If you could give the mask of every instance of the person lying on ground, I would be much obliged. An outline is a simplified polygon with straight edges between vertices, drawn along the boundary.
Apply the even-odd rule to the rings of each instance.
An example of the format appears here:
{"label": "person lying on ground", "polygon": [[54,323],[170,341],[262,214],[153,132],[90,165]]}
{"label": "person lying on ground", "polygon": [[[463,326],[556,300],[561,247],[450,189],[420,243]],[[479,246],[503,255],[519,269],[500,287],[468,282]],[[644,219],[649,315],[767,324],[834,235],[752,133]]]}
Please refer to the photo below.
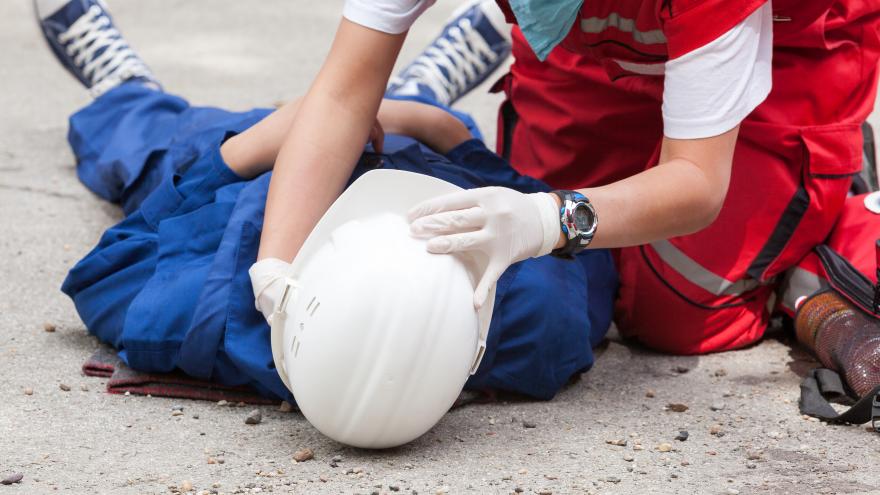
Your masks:
{"label": "person lying on ground", "polygon": [[[93,0],[63,2],[36,0],[42,27],[59,61],[91,91],[96,100],[70,117],[69,139],[82,183],[103,199],[121,205],[126,218],[105,231],[96,247],[71,269],[62,287],[90,332],[119,351],[120,357],[133,369],[150,372],[180,371],[227,385],[249,385],[267,397],[294,400],[274,369],[267,322],[256,308],[248,270],[257,258],[272,167],[299,110],[296,100],[274,111],[258,109],[243,113],[190,105],[183,99],[163,91],[160,83],[115,27],[103,3]],[[572,377],[593,365],[593,350],[609,328],[616,276],[608,251],[594,249],[571,260],[546,257],[512,265],[498,283],[486,354],[467,388],[507,391],[550,400]],[[377,167],[404,170],[436,177],[464,188],[503,186],[527,193],[550,191],[546,184],[513,172],[508,163],[486,148],[471,117],[439,105],[385,99],[380,106],[378,124],[346,183]],[[294,220],[299,211],[286,212]]]}

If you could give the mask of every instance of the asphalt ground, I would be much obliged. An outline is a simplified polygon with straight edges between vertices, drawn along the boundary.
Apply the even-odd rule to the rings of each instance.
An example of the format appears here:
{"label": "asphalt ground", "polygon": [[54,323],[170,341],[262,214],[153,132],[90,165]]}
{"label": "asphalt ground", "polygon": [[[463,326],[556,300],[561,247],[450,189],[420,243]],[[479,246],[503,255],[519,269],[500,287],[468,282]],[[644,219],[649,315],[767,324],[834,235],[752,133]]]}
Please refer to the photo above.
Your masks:
{"label": "asphalt ground", "polygon": [[[702,357],[669,357],[611,342],[592,371],[549,402],[515,401],[469,406],[451,412],[429,434],[402,448],[376,452],[351,449],[322,437],[301,415],[262,406],[263,423],[249,426],[243,421],[250,409],[212,403],[105,394],[105,380],[83,376],[79,367],[99,344],[88,334],[70,302],[58,289],[68,269],[94,245],[103,230],[121,218],[119,209],[96,198],[76,180],[74,162],[65,139],[68,115],[89,102],[89,96],[53,59],[36,27],[28,0],[0,2],[0,300],[0,476],[23,473],[22,483],[0,487],[0,495],[56,493],[154,494],[187,487],[224,493],[509,493],[520,487],[525,493],[879,493],[880,438],[861,427],[829,426],[802,418],[797,409],[798,383],[812,361],[782,336],[741,351]],[[325,53],[339,17],[342,2],[195,0],[110,1],[119,25],[168,89],[197,103],[237,109],[271,105],[303,93]],[[442,1],[415,26],[401,60],[408,60],[432,37],[455,4]],[[480,89],[458,106],[473,113],[492,140],[498,97]],[[293,453],[306,447],[315,451],[313,460],[294,464]],[[690,433],[686,441],[674,440],[682,429]],[[174,405],[183,405],[183,415],[171,415]],[[46,333],[46,322],[58,328]]]}

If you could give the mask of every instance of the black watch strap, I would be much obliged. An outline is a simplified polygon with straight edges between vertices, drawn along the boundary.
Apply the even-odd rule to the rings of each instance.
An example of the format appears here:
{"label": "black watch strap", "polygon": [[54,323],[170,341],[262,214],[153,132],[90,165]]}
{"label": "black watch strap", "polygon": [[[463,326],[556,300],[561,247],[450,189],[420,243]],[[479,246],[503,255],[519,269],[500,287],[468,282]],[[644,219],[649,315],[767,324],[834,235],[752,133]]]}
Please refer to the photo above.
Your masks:
{"label": "black watch strap", "polygon": [[[551,255],[562,258],[570,259],[585,249],[591,242],[597,228],[597,219],[595,210],[586,196],[576,191],[566,190],[551,191],[561,200],[560,213],[560,231],[567,240],[565,245],[552,251]],[[586,218],[586,225],[579,225]]]}

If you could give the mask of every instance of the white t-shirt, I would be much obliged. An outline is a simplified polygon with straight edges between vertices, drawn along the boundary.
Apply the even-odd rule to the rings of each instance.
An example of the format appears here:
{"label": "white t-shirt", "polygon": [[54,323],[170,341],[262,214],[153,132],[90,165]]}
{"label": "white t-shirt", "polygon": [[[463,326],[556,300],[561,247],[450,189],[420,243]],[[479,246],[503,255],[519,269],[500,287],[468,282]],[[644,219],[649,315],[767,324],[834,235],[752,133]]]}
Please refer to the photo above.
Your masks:
{"label": "white t-shirt", "polygon": [[408,30],[419,16],[437,0],[345,0],[343,16],[350,21],[372,29],[391,34],[399,34]]}
{"label": "white t-shirt", "polygon": [[[723,134],[736,126],[767,97],[772,86],[771,62],[772,58],[772,11],[769,1],[722,36],[704,46],[659,66],[623,67],[632,70],[646,70],[645,74],[659,75],[665,73],[664,91],[662,108],[665,136],[675,139],[699,139]],[[345,0],[344,15],[348,20],[367,27],[392,34],[399,34],[409,29],[415,20],[437,0]]]}
{"label": "white t-shirt", "polygon": [[734,128],[766,98],[772,87],[772,56],[773,34],[771,5],[769,1],[725,34],[706,45],[665,63],[665,78],[662,110],[665,136],[675,139],[696,139],[719,135]]}

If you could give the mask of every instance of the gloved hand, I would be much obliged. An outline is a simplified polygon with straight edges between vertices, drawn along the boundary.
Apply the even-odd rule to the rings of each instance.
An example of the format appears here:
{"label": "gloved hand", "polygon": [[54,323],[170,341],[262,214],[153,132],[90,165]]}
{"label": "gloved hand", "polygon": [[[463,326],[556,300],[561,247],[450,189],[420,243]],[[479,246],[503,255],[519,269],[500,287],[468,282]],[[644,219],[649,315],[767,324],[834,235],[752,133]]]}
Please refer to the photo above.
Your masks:
{"label": "gloved hand", "polygon": [[427,248],[431,253],[481,252],[488,256],[489,263],[477,286],[474,296],[474,304],[478,308],[484,304],[490,288],[511,264],[529,258],[549,254],[558,241],[560,233],[559,207],[554,195],[546,193],[524,194],[508,188],[498,187],[485,187],[445,195],[422,202],[410,210],[411,232],[415,237],[428,238]]}
{"label": "gloved hand", "polygon": [[266,258],[252,265],[248,272],[250,276],[255,299],[255,306],[271,325],[271,317],[281,300],[285,285],[283,280],[291,274],[291,264],[275,258]]}

